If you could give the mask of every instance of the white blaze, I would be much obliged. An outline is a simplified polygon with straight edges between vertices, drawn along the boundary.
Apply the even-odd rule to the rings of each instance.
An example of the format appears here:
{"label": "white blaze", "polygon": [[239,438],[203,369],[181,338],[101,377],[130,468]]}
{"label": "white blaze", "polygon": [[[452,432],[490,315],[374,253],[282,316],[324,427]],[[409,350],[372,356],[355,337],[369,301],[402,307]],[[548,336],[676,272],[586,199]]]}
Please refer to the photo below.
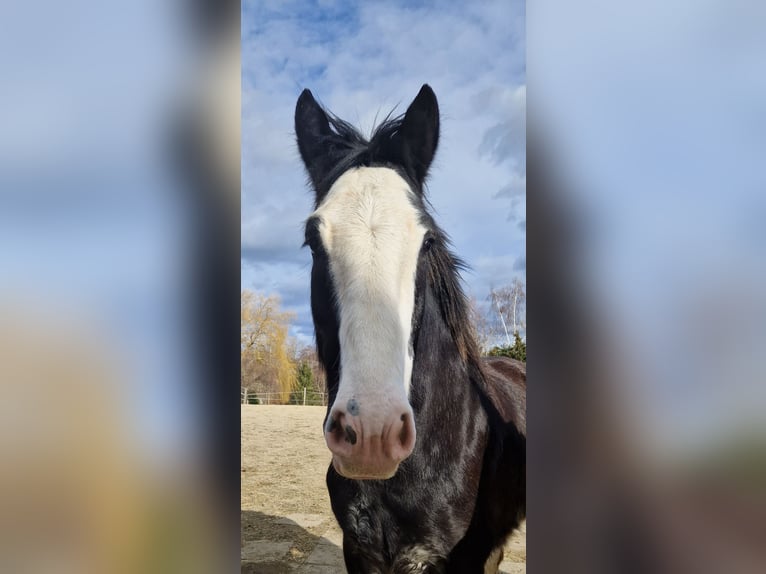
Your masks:
{"label": "white blaze", "polygon": [[336,403],[344,409],[347,400],[353,397],[362,401],[362,409],[369,413],[370,406],[385,413],[387,406],[407,401],[412,370],[412,358],[408,350],[414,306],[415,277],[420,249],[426,230],[419,221],[419,213],[412,201],[413,193],[405,180],[392,169],[377,167],[362,167],[349,170],[338,179],[314,214],[320,218],[320,234],[329,258],[330,270],[336,292],[340,317],[341,377]]}

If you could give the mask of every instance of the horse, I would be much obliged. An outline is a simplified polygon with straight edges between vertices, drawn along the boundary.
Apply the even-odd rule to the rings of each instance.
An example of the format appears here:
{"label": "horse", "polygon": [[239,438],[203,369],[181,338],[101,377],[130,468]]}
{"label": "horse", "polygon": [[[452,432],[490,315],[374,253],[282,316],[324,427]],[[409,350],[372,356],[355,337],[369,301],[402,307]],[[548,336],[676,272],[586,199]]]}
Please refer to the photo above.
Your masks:
{"label": "horse", "polygon": [[319,104],[307,88],[300,94],[294,114],[297,146],[314,194],[314,210],[305,222],[305,243],[312,255],[310,298],[318,357],[326,372],[329,398],[322,432],[332,456],[326,479],[332,510],[343,532],[343,557],[348,573],[480,573],[497,570],[505,541],[526,516],[526,364],[507,358],[481,358],[473,332],[459,272],[466,266],[451,250],[449,239],[432,218],[423,188],[439,141],[439,106],[433,90],[425,83],[402,116],[384,118],[369,138]]}

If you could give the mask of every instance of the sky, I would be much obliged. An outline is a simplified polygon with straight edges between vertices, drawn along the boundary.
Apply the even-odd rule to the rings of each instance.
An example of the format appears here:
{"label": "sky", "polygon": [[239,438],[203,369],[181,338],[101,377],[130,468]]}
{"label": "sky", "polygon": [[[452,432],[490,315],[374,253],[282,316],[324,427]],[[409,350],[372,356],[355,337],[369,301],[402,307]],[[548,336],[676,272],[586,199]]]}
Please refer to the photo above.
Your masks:
{"label": "sky", "polygon": [[383,118],[393,109],[402,114],[424,82],[429,84],[437,94],[441,115],[441,140],[426,188],[438,223],[452,238],[455,252],[471,267],[463,276],[467,292],[483,304],[491,288],[509,284],[513,277],[526,278],[526,131],[525,5],[523,1],[431,3],[421,2],[245,1],[242,6],[242,110],[241,285],[245,288],[279,296],[285,308],[296,315],[291,331],[301,345],[312,345],[313,335],[309,301],[310,255],[302,246],[304,221],[312,209],[312,197],[293,137],[294,102],[305,87],[327,108],[369,134],[377,118]]}

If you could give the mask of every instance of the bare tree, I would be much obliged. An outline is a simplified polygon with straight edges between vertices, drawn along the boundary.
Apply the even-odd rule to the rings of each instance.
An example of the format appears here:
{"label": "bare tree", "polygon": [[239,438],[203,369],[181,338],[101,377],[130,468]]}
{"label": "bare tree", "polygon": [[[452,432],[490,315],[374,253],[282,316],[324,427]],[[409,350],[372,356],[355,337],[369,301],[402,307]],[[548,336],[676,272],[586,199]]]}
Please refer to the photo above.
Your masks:
{"label": "bare tree", "polygon": [[524,283],[518,277],[514,277],[511,284],[497,289],[491,289],[488,299],[491,306],[491,314],[494,319],[494,332],[505,337],[508,346],[512,345],[511,336],[526,330],[526,295]]}
{"label": "bare tree", "polygon": [[479,347],[480,352],[484,353],[488,350],[494,335],[492,326],[487,316],[481,309],[478,301],[472,295],[469,300],[469,317],[474,334],[475,339]]}

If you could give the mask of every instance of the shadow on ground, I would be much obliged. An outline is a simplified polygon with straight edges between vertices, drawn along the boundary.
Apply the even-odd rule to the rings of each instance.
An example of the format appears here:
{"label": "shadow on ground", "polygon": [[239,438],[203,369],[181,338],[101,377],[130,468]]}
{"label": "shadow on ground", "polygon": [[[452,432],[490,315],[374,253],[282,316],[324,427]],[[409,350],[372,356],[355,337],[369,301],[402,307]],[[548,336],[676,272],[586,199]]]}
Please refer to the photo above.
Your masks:
{"label": "shadow on ground", "polygon": [[332,545],[320,535],[327,527],[326,519],[312,515],[297,515],[296,521],[287,517],[270,515],[257,511],[241,510],[241,574],[282,574],[299,572],[305,569],[307,559],[326,547],[331,552],[341,554],[339,546]]}
{"label": "shadow on ground", "polygon": [[[242,534],[241,567],[242,574],[341,574],[345,572],[342,550],[342,533],[334,522],[328,522],[327,517],[313,514],[293,514],[286,517],[269,515],[256,511],[241,511]],[[505,545],[505,557],[499,568],[500,574],[523,574],[526,570],[526,521]]]}

